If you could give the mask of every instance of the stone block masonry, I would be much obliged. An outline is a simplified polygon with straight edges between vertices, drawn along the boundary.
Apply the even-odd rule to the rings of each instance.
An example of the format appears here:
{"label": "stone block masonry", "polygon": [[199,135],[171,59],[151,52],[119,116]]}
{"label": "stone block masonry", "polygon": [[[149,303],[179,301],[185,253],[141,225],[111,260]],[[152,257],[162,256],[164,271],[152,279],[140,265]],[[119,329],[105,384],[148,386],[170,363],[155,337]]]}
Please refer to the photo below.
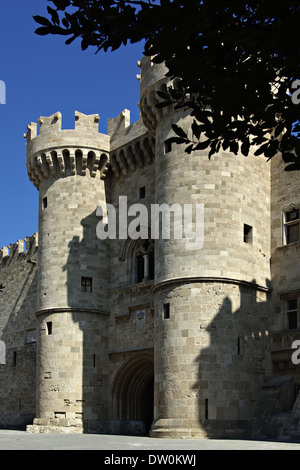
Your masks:
{"label": "stone block masonry", "polygon": [[0,281],[5,287],[0,295],[0,338],[5,347],[5,360],[0,365],[0,426],[6,428],[23,427],[31,421],[35,414],[36,382],[36,326],[35,319],[37,279],[37,254],[38,236],[36,234],[7,247],[2,248],[0,252]]}
{"label": "stone block masonry", "polygon": [[[99,115],[75,112],[75,129],[61,129],[62,116],[59,111],[29,124],[26,134],[28,177],[39,191],[39,234],[0,250],[0,282],[6,286],[0,296],[0,346],[6,360],[0,360],[0,427],[26,427],[31,432],[148,434],[162,438],[279,437],[282,432],[299,440],[299,407],[300,371],[291,361],[293,341],[300,338],[299,211],[299,176],[283,171],[280,155],[268,165],[262,157],[235,155],[223,151],[209,160],[205,151],[187,155],[183,146],[165,143],[173,135],[172,123],[188,131],[192,121],[187,111],[156,107],[159,98],[156,92],[176,83],[165,76],[166,68],[145,58],[140,63],[140,121],[131,124],[128,109],[108,121],[108,135],[98,133]],[[122,220],[120,197],[126,197],[128,207],[144,207],[150,214],[152,205],[203,206],[203,243],[193,250],[188,250],[184,238],[151,236],[152,220],[138,229],[149,238],[97,238],[98,207],[110,204],[115,208],[116,220]],[[189,224],[196,224],[195,213]]]}

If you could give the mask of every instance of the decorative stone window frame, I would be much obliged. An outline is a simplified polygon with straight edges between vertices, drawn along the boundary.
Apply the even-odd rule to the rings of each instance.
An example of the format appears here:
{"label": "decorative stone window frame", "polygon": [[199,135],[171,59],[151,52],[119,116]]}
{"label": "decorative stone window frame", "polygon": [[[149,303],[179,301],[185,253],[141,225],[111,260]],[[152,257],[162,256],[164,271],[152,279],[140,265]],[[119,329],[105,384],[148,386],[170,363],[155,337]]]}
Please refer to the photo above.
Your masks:
{"label": "decorative stone window frame", "polygon": [[[153,262],[154,264],[154,250],[155,246],[154,242],[151,238],[151,227],[147,226],[140,227],[140,232],[144,234],[143,238],[134,239],[130,237],[128,237],[123,245],[122,250],[119,256],[119,261],[126,261],[126,276],[128,285],[140,285],[144,282],[151,281],[153,280],[153,276],[151,276],[151,271],[154,270],[154,265],[151,269],[150,263]],[[142,279],[140,280],[137,279],[137,255],[143,256],[144,262],[144,274]],[[148,242],[148,246],[147,249],[143,249],[144,242]],[[148,234],[148,238],[145,237],[145,234]],[[150,257],[152,258],[150,261]]]}
{"label": "decorative stone window frame", "polygon": [[[148,281],[153,279],[153,276],[150,275],[152,270],[150,265],[154,254],[154,242],[150,239],[138,239],[135,245],[132,256],[132,284],[137,284]],[[143,265],[139,266],[139,259],[141,259],[142,264]],[[143,270],[143,273],[139,273],[141,266]]]}
{"label": "decorative stone window frame", "polygon": [[[283,245],[291,245],[289,244],[300,242],[300,204],[292,204],[287,208],[283,210],[282,218],[283,220]],[[290,232],[290,228],[297,226],[298,226],[298,236],[296,236],[297,239],[290,240],[291,236]],[[290,216],[294,213],[296,213],[295,214],[294,218]]]}

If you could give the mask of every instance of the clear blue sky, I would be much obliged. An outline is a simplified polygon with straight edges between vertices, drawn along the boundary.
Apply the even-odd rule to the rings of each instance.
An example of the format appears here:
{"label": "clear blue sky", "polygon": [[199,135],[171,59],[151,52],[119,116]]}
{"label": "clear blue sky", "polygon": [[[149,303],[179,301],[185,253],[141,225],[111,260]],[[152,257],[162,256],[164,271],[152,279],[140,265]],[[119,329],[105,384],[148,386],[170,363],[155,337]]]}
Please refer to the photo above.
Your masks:
{"label": "clear blue sky", "polygon": [[47,15],[47,5],[53,5],[46,0],[0,0],[0,79],[6,83],[6,105],[0,104],[0,134],[1,138],[0,155],[1,170],[0,199],[0,248],[32,234],[38,230],[38,192],[28,178],[26,170],[26,147],[23,135],[30,121],[36,122],[40,116],[47,116],[59,111],[63,114],[63,128],[74,128],[74,110],[89,114],[98,113],[100,117],[100,132],[107,133],[107,118],[116,117],[125,107],[131,111],[131,123],[139,119],[139,110],[137,104],[139,100],[139,83],[135,77],[139,72],[136,62],[142,58],[143,45],[131,45],[114,52],[95,54],[95,48],[81,51],[80,42],[76,41],[67,47],[64,42],[66,38],[53,36],[37,36],[34,32],[38,25],[32,20],[33,15]]}

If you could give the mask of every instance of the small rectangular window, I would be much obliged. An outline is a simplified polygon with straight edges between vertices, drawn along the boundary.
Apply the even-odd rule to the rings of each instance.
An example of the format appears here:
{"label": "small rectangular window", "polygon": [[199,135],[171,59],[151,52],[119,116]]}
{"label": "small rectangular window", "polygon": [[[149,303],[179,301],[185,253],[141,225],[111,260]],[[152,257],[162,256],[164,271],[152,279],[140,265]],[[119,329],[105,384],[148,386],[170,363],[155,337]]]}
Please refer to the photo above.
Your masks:
{"label": "small rectangular window", "polygon": [[252,226],[245,224],[244,223],[244,228],[243,232],[244,242],[247,243],[252,244],[252,234],[253,230]]}
{"label": "small rectangular window", "polygon": [[164,143],[164,153],[166,154],[171,152],[172,150],[172,143],[170,141],[166,140]]}
{"label": "small rectangular window", "polygon": [[285,217],[284,224],[285,238],[286,244],[290,244],[299,241],[299,209],[292,209],[292,210],[285,212],[284,219]]}
{"label": "small rectangular window", "polygon": [[205,418],[207,421],[208,417],[208,399],[205,399]]}
{"label": "small rectangular window", "polygon": [[44,197],[42,201],[42,205],[43,209],[46,209],[47,207],[47,197]]}
{"label": "small rectangular window", "polygon": [[54,418],[57,419],[65,419],[66,417],[66,412],[54,412]]}
{"label": "small rectangular window", "polygon": [[52,335],[52,322],[46,322],[47,331],[47,335]]}
{"label": "small rectangular window", "polygon": [[16,367],[17,363],[17,352],[15,351],[13,351],[13,367]]}
{"label": "small rectangular window", "polygon": [[170,317],[170,305],[171,304],[167,303],[163,305],[163,317],[164,321],[165,319],[169,319]]}
{"label": "small rectangular window", "polygon": [[145,187],[143,186],[144,187],[140,187],[139,190],[139,198],[141,199],[145,198]]}
{"label": "small rectangular window", "polygon": [[81,291],[84,292],[92,292],[92,278],[88,277],[82,277],[81,280]]}

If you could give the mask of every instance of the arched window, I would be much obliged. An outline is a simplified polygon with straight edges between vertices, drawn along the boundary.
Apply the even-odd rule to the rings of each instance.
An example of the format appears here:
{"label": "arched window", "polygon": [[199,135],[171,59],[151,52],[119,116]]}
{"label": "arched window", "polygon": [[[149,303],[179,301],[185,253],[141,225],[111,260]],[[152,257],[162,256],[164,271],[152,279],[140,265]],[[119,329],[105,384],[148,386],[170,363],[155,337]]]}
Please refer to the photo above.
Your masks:
{"label": "arched window", "polygon": [[154,245],[153,241],[148,239],[144,240],[140,238],[135,245],[133,252],[132,263],[132,283],[137,283],[146,282],[154,279]]}

